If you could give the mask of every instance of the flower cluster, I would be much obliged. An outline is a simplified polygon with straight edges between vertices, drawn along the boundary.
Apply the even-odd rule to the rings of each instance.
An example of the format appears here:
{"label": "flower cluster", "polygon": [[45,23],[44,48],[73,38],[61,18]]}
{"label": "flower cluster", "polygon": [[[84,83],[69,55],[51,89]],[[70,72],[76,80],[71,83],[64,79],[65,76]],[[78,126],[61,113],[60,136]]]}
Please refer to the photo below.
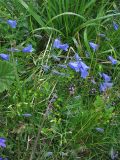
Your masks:
{"label": "flower cluster", "polygon": [[109,81],[111,81],[111,77],[104,73],[101,73],[100,75],[104,80],[105,81],[100,84],[100,91],[102,92],[103,90],[103,92],[107,90],[107,89],[112,87],[113,85],[114,84]]}
{"label": "flower cluster", "polygon": [[[24,48],[22,50],[23,53],[31,53],[33,50],[32,45],[30,44],[28,45]],[[0,56],[1,59],[4,60],[8,61],[10,59],[10,55],[8,54],[1,53]],[[13,52],[19,52],[21,51],[15,48],[10,48],[12,49],[8,49],[8,51]]]}
{"label": "flower cluster", "polygon": [[75,57],[76,61],[72,62],[74,61],[69,62],[69,64],[68,64],[70,68],[71,68],[77,72],[80,72],[81,73],[81,77],[84,78],[86,78],[87,77],[89,73],[88,72],[89,67],[84,63],[77,53],[76,52]]}

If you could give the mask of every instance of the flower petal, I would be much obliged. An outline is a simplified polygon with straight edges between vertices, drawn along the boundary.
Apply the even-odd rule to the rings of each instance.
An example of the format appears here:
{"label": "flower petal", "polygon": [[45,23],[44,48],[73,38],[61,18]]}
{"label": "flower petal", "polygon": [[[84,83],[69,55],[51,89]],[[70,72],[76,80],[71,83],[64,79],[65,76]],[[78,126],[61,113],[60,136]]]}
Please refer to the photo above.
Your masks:
{"label": "flower petal", "polygon": [[104,73],[102,73],[102,77],[104,78],[105,82],[109,82],[111,79],[111,77]]}
{"label": "flower petal", "polygon": [[33,51],[32,45],[28,45],[28,46],[22,49],[22,52],[27,53],[29,53]]}
{"label": "flower petal", "polygon": [[1,53],[0,56],[2,59],[8,61],[9,59],[9,55],[7,54]]}
{"label": "flower petal", "polygon": [[117,64],[117,60],[112,57],[113,56],[108,56],[108,58],[114,66],[114,64]]}
{"label": "flower petal", "polygon": [[79,72],[80,71],[79,62],[69,62],[68,66],[77,72]]}
{"label": "flower petal", "polygon": [[16,28],[17,23],[16,20],[7,20],[7,24],[12,28]]}
{"label": "flower petal", "polygon": [[99,46],[99,45],[92,42],[89,42],[90,47],[92,48],[94,52],[98,50]]}
{"label": "flower petal", "polygon": [[118,31],[117,30],[119,29],[119,25],[114,21],[113,20],[113,24],[114,30]]}

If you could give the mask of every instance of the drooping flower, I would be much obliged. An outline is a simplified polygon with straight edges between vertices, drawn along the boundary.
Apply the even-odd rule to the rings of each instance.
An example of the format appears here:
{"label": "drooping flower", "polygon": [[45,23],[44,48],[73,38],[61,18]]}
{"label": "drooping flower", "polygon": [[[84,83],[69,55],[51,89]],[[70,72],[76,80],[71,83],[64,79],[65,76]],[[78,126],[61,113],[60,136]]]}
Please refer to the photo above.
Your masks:
{"label": "drooping flower", "polygon": [[8,61],[9,59],[10,58],[8,54],[1,53],[0,56],[2,59]]}
{"label": "drooping flower", "polygon": [[84,63],[78,55],[75,55],[76,59],[76,61],[74,62],[69,62],[69,64],[68,64],[70,68],[71,68],[77,72],[80,72],[81,73],[81,77],[84,78],[86,78],[87,77],[89,73],[88,72],[89,67]]}
{"label": "drooping flower", "polygon": [[87,66],[84,62],[80,61],[81,68],[84,70],[88,70],[90,67]]}
{"label": "drooping flower", "polygon": [[81,71],[81,77],[85,79],[89,74],[87,70],[82,68],[80,69]]}
{"label": "drooping flower", "polygon": [[90,47],[92,48],[94,52],[98,50],[99,46],[99,45],[92,42],[89,42]]}
{"label": "drooping flower", "polygon": [[2,156],[1,158],[0,156],[0,160],[3,160]]}
{"label": "drooping flower", "polygon": [[119,29],[119,25],[114,21],[113,20],[113,24],[114,30],[118,31],[117,30]]}
{"label": "drooping flower", "polygon": [[100,84],[100,92],[103,92],[107,90],[107,89],[112,87],[113,85],[113,83],[108,82],[104,82]]}
{"label": "drooping flower", "polygon": [[7,20],[7,24],[12,28],[16,28],[17,23],[16,20]]}
{"label": "drooping flower", "polygon": [[109,82],[111,79],[111,77],[104,73],[101,73],[102,76],[105,82]]}
{"label": "drooping flower", "polygon": [[6,147],[6,143],[5,145],[6,142],[6,139],[4,138],[0,138],[0,147],[6,148],[4,147]]}
{"label": "drooping flower", "polygon": [[26,114],[22,114],[22,116],[27,117],[31,117],[32,115],[28,113],[24,113]]}
{"label": "drooping flower", "polygon": [[117,64],[117,60],[112,57],[113,56],[108,56],[108,58],[114,66],[114,64]]}
{"label": "drooping flower", "polygon": [[69,64],[68,64],[70,68],[71,68],[77,72],[81,71],[80,70],[79,62],[69,62]]}
{"label": "drooping flower", "polygon": [[81,61],[82,60],[78,54],[76,52],[74,56],[76,61]]}
{"label": "drooping flower", "polygon": [[53,47],[59,49],[60,44],[61,46],[61,41],[59,39],[55,39],[53,45]]}
{"label": "drooping flower", "polygon": [[33,50],[32,45],[26,45],[28,46],[24,48],[23,47],[22,52],[27,53],[31,53]]}
{"label": "drooping flower", "polygon": [[68,51],[69,45],[67,43],[63,44],[61,42],[59,39],[55,39],[54,44],[53,42],[53,47],[59,49],[63,50],[64,51]]}
{"label": "drooping flower", "polygon": [[97,131],[101,133],[104,133],[104,129],[102,128],[96,128]]}

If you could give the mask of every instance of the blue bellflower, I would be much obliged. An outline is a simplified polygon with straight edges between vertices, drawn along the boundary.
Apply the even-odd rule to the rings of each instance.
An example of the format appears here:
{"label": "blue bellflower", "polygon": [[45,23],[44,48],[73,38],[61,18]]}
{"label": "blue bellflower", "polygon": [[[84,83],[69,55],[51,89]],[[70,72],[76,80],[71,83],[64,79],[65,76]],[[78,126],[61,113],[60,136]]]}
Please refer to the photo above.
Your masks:
{"label": "blue bellflower", "polygon": [[24,48],[23,47],[22,52],[27,53],[31,53],[33,50],[32,45],[26,45],[28,46]]}
{"label": "blue bellflower", "polygon": [[16,28],[17,23],[16,20],[7,20],[7,24],[12,28]]}
{"label": "blue bellflower", "polygon": [[119,29],[119,25],[114,21],[113,20],[113,24],[114,30],[118,31],[117,30]]}
{"label": "blue bellflower", "polygon": [[75,57],[76,61],[74,62],[69,62],[69,64],[68,64],[70,68],[71,68],[77,72],[80,72],[81,73],[81,77],[84,78],[86,78],[87,77],[89,73],[88,72],[89,67],[83,62],[82,61],[80,57],[79,57],[77,53],[76,52]]}
{"label": "blue bellflower", "polygon": [[117,64],[117,60],[112,57],[113,56],[108,56],[109,61],[110,60],[113,65]]}
{"label": "blue bellflower", "polygon": [[80,70],[79,62],[69,62],[69,64],[68,64],[70,68],[71,68],[77,72],[81,71]]}
{"label": "blue bellflower", "polygon": [[59,39],[55,39],[54,44],[53,42],[53,47],[59,49],[63,50],[64,51],[68,51],[69,45],[67,43],[63,44],[61,42]]}
{"label": "blue bellflower", "polygon": [[107,89],[112,87],[113,85],[114,84],[109,81],[111,81],[111,77],[104,73],[101,73],[100,76],[103,77],[104,80],[105,81],[100,84],[100,92],[103,92],[107,90]]}
{"label": "blue bellflower", "polygon": [[89,42],[90,47],[92,48],[94,52],[98,50],[99,46],[99,45],[92,42]]}
{"label": "blue bellflower", "polygon": [[4,138],[0,138],[0,147],[6,148],[4,147],[6,147],[6,143],[5,145],[6,142],[6,139]]}
{"label": "blue bellflower", "polygon": [[111,77],[104,73],[101,74],[105,82],[109,82],[111,79]]}
{"label": "blue bellflower", "polygon": [[2,59],[8,61],[9,59],[9,55],[7,54],[1,53],[0,56]]}
{"label": "blue bellflower", "polygon": [[112,87],[113,85],[113,83],[108,82],[104,82],[100,84],[100,91],[103,92],[107,90],[107,89]]}

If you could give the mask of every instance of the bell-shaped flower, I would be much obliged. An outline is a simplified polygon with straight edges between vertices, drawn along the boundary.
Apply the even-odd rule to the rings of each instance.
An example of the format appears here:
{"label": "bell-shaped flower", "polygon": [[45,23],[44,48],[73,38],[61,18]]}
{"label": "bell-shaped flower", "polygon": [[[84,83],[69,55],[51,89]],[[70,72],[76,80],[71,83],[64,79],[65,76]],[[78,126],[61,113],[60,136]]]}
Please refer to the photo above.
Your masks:
{"label": "bell-shaped flower", "polygon": [[111,77],[104,73],[101,74],[105,82],[109,82],[111,79]]}
{"label": "bell-shaped flower", "polygon": [[6,139],[4,138],[0,138],[0,147],[6,148],[4,147],[6,147],[6,143],[5,145],[6,142]]}
{"label": "bell-shaped flower", "polygon": [[69,64],[68,64],[70,68],[71,68],[77,72],[80,72],[81,73],[81,77],[84,78],[86,78],[87,77],[89,73],[88,72],[89,67],[84,63],[78,55],[79,54],[75,54],[75,57],[76,61],[74,62],[69,62]]}
{"label": "bell-shaped flower", "polygon": [[8,61],[10,57],[9,56],[8,54],[1,53],[0,55],[0,59],[1,58],[4,60]]}
{"label": "bell-shaped flower", "polygon": [[117,60],[112,57],[113,56],[108,56],[109,61],[110,60],[113,65],[117,64]]}
{"label": "bell-shaped flower", "polygon": [[7,20],[7,24],[12,28],[16,28],[17,23],[16,20]]}
{"label": "bell-shaped flower", "polygon": [[59,39],[55,39],[54,44],[53,42],[53,47],[59,49],[63,50],[64,51],[68,51],[69,45],[67,43],[63,44],[61,42]]}
{"label": "bell-shaped flower", "polygon": [[104,82],[100,84],[100,91],[103,92],[107,90],[107,89],[112,87],[113,85],[113,83],[108,82]]}
{"label": "bell-shaped flower", "polygon": [[89,42],[90,47],[92,48],[94,52],[98,50],[99,46],[99,45],[92,42]]}
{"label": "bell-shaped flower", "polygon": [[22,52],[26,53],[30,53],[34,50],[33,49],[31,44],[26,47],[22,49]]}

